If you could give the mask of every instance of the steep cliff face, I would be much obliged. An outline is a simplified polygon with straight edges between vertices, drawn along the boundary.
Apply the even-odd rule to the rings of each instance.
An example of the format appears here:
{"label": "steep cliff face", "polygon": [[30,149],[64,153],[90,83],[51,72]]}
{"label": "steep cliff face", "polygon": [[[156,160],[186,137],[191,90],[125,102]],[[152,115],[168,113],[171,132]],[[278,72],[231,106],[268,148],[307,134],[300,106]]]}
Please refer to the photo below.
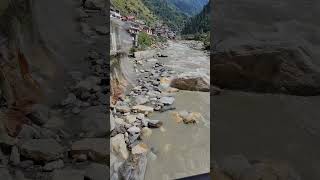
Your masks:
{"label": "steep cliff face", "polygon": [[131,64],[127,62],[128,60],[128,54],[129,50],[132,46],[132,43],[130,35],[125,31],[125,26],[126,25],[121,22],[117,21],[111,21],[110,26],[110,45],[111,45],[110,49],[111,57],[110,65],[110,69],[111,95],[111,99],[112,103],[114,103],[120,98],[121,98],[124,92],[126,87],[130,81],[130,75],[128,74],[132,68],[128,67]]}
{"label": "steep cliff face", "polygon": [[[52,97],[59,96],[63,90],[56,87],[63,87],[60,80],[67,78],[65,71],[75,67],[81,68],[77,60],[84,55],[85,43],[75,43],[80,41],[80,34],[77,29],[77,25],[75,21],[76,17],[75,4],[68,1],[61,1],[57,2],[47,1],[20,1],[11,1],[3,12],[1,17],[0,30],[7,41],[2,44],[3,49],[2,53],[7,57],[13,56],[10,58],[4,58],[3,61],[7,63],[2,65],[5,67],[12,67],[17,71],[23,73],[22,76],[28,74],[28,76],[39,83],[43,91],[47,97]],[[59,9],[59,13],[56,13],[55,9]],[[24,84],[16,82],[15,84]],[[29,92],[28,94],[33,94]]]}

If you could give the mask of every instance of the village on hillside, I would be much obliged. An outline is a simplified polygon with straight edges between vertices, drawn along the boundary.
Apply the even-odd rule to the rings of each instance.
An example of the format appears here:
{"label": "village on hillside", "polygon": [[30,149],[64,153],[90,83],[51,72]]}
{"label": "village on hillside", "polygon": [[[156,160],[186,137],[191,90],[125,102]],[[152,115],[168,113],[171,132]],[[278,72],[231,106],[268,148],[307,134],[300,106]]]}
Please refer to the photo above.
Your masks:
{"label": "village on hillside", "polygon": [[121,12],[113,7],[110,7],[110,18],[114,18],[129,23],[129,26],[127,30],[130,35],[132,36],[133,42],[134,45],[137,46],[137,39],[138,35],[140,32],[144,32],[149,35],[151,36],[160,37],[168,39],[173,39],[173,41],[176,37],[176,32],[172,31],[168,26],[162,23],[158,22],[154,27],[150,27],[146,25],[146,23],[142,20],[138,19],[136,16],[132,15],[127,16],[121,15]]}

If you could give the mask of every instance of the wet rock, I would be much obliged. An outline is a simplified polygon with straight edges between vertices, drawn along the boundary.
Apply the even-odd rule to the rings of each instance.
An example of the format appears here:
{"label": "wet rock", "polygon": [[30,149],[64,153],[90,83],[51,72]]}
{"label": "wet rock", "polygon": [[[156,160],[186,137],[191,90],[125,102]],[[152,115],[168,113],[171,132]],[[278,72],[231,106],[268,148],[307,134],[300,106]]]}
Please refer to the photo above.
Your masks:
{"label": "wet rock", "polygon": [[19,150],[17,146],[13,146],[11,152],[10,157],[10,161],[12,165],[17,166],[20,162],[20,154]]}
{"label": "wet rock", "polygon": [[217,95],[221,94],[222,91],[223,90],[215,86],[211,86],[211,90],[210,90],[213,95]]}
{"label": "wet rock", "polygon": [[24,124],[22,127],[22,128],[17,137],[20,139],[37,139],[41,137],[41,135],[39,131],[35,128],[31,126]]}
{"label": "wet rock", "polygon": [[120,157],[126,160],[127,158],[128,160],[129,154],[126,143],[125,142],[124,135],[122,134],[117,134],[117,135],[113,137],[110,139],[112,152],[115,152],[120,155]]}
{"label": "wet rock", "polygon": [[50,115],[50,111],[48,107],[44,105],[40,104],[35,104],[37,105],[33,105],[32,109],[32,113],[28,114],[27,117],[34,123],[41,126],[41,125],[45,124],[48,120]]}
{"label": "wet rock", "polygon": [[137,105],[141,105],[145,104],[149,101],[148,98],[147,98],[144,96],[136,96],[135,99],[135,104]]}
{"label": "wet rock", "polygon": [[175,99],[174,97],[161,97],[159,101],[161,103],[165,105],[172,105],[174,103]]}
{"label": "wet rock", "polygon": [[184,73],[175,78],[171,81],[170,86],[175,88],[183,90],[196,91],[202,91],[209,92],[210,90],[210,78],[205,75],[198,73]]}
{"label": "wet rock", "polygon": [[139,130],[141,129],[135,126],[133,126],[131,127],[127,130],[130,134],[135,134],[140,133],[141,130]]}
{"label": "wet rock", "polygon": [[148,150],[148,146],[146,144],[142,143],[141,143],[137,145],[132,148],[132,154],[142,154],[147,152]]}
{"label": "wet rock", "polygon": [[124,120],[120,118],[115,118],[114,120],[116,124],[121,125],[125,125],[126,124]]}
{"label": "wet rock", "polygon": [[108,147],[107,140],[104,138],[87,138],[80,140],[73,143],[71,147],[71,153],[72,155],[79,154],[85,154],[92,160],[96,162],[102,162],[106,161],[108,154]]}
{"label": "wet rock", "polygon": [[148,127],[151,128],[158,128],[162,126],[164,124],[159,120],[148,120]]}
{"label": "wet rock", "polygon": [[127,113],[130,112],[130,108],[127,106],[116,106],[116,110],[119,112],[123,113]]}
{"label": "wet rock", "polygon": [[46,164],[45,165],[43,168],[44,171],[52,171],[56,169],[62,169],[64,166],[64,162],[61,160],[56,161],[50,162]]}
{"label": "wet rock", "polygon": [[130,124],[134,123],[137,119],[137,115],[127,115],[125,118],[127,123],[131,123]]}
{"label": "wet rock", "polygon": [[141,120],[145,118],[145,115],[141,113],[138,113],[137,115],[137,119]]}
{"label": "wet rock", "polygon": [[84,178],[84,174],[85,172],[83,171],[71,169],[64,169],[62,170],[56,170],[54,171],[52,176],[52,180],[83,180]]}
{"label": "wet rock", "polygon": [[109,170],[108,166],[100,164],[95,163],[91,163],[85,170],[85,178],[92,180],[105,180],[109,179]]}
{"label": "wet rock", "polygon": [[148,153],[148,158],[154,161],[155,160],[157,159],[157,155],[155,154],[151,151]]}
{"label": "wet rock", "polygon": [[234,179],[239,179],[242,173],[247,169],[251,168],[251,164],[249,162],[244,156],[240,155],[233,155],[223,159],[220,164],[220,166],[223,171]]}
{"label": "wet rock", "polygon": [[138,105],[134,106],[131,108],[139,113],[142,113],[146,115],[147,115],[153,112],[154,108],[153,110],[153,107],[146,106],[142,105]]}
{"label": "wet rock", "polygon": [[141,135],[143,139],[149,138],[152,134],[152,130],[151,129],[147,127],[143,127],[141,131]]}
{"label": "wet rock", "polygon": [[177,108],[171,105],[169,106],[165,106],[161,107],[160,105],[160,110],[159,108],[160,112],[171,111],[169,110],[174,110]]}
{"label": "wet rock", "polygon": [[61,105],[65,106],[71,104],[75,103],[77,99],[75,95],[73,93],[69,93],[66,99],[62,101]]}
{"label": "wet rock", "polygon": [[64,148],[54,140],[52,139],[29,139],[31,140],[26,140],[22,142],[19,145],[21,155],[27,158],[34,159],[32,160],[39,161],[50,161],[58,159],[62,157],[63,156]]}

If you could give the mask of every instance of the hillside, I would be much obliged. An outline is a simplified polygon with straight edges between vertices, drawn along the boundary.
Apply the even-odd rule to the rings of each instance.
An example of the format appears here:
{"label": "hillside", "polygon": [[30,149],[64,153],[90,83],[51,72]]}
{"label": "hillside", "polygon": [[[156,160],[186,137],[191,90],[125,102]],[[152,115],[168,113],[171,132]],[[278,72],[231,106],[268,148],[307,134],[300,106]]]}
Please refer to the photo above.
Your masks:
{"label": "hillside", "polygon": [[205,33],[210,31],[210,19],[209,21],[210,15],[210,3],[208,3],[199,14],[190,18],[187,22],[183,30],[182,29],[182,34],[190,34]]}
{"label": "hillside", "polygon": [[168,0],[169,2],[179,10],[188,16],[193,16],[199,13],[200,13],[203,8],[209,1],[210,0]]}
{"label": "hillside", "polygon": [[167,0],[142,0],[145,4],[159,19],[163,21],[171,28],[178,31],[182,29],[181,28],[185,22],[187,18],[187,16],[177,9],[170,3],[169,4]]}
{"label": "hillside", "polygon": [[152,25],[157,19],[155,15],[150,10],[142,1],[143,0],[111,0],[111,5],[117,9],[120,10],[121,13],[125,15],[134,15],[138,17],[140,19],[144,20],[148,25]]}

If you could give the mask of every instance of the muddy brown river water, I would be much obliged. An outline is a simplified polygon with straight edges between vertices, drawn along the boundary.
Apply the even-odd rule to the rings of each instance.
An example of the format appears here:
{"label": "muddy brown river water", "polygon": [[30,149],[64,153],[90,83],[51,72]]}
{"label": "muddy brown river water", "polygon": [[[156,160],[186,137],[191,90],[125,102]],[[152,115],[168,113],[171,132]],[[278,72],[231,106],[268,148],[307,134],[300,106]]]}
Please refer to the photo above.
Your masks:
{"label": "muddy brown river water", "polygon": [[[170,180],[209,172],[210,168],[210,96],[209,92],[180,91],[175,96],[175,107],[177,108],[175,111],[184,110],[201,113],[203,117],[203,120],[197,124],[191,124],[177,123],[172,114],[173,111],[168,111],[161,113],[154,113],[151,118],[163,121],[163,128],[158,129],[154,129],[151,137],[146,143],[157,150],[157,158],[155,159],[149,156],[148,161],[145,178],[147,180]],[[186,43],[178,42],[169,42],[169,47],[161,51],[162,54],[168,55],[168,58],[156,58],[162,63],[177,72],[178,74],[184,72],[201,72],[210,77],[209,65],[210,65],[208,54],[200,50],[190,48]]]}

